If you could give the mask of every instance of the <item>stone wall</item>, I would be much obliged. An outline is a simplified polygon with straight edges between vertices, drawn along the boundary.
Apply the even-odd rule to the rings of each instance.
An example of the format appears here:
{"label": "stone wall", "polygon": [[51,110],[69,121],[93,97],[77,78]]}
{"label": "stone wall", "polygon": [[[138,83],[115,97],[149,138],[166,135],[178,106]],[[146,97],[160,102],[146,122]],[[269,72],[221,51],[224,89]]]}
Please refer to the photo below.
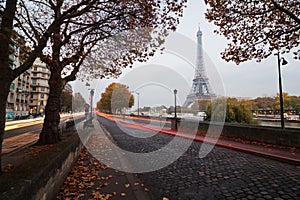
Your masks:
{"label": "stone wall", "polygon": [[[6,182],[10,187],[5,190],[1,187],[0,200],[17,200],[21,199],[34,200],[46,200],[56,199],[56,196],[66,177],[70,171],[73,165],[77,160],[79,154],[82,150],[83,146],[81,141],[77,134],[73,134],[68,136],[67,136],[59,143],[47,150],[41,152],[37,157],[33,157],[23,163],[11,172],[2,175],[1,177],[4,183]],[[21,160],[24,153],[22,151],[18,153]]]}
{"label": "stone wall", "polygon": [[[83,146],[81,142],[79,142],[74,146],[69,149],[69,153],[61,156],[62,157],[58,160],[60,167],[59,165],[58,168],[55,168],[52,163],[49,167],[50,172],[52,171],[52,173],[48,173],[50,174],[44,178],[49,180],[45,183],[41,183],[40,186],[39,190],[37,192],[33,197],[33,199],[38,200],[45,200],[56,199],[56,197],[58,193],[61,186],[62,186],[64,181],[71,169],[71,168],[78,157],[80,152],[82,151]],[[44,169],[42,170],[46,170],[48,169]]]}

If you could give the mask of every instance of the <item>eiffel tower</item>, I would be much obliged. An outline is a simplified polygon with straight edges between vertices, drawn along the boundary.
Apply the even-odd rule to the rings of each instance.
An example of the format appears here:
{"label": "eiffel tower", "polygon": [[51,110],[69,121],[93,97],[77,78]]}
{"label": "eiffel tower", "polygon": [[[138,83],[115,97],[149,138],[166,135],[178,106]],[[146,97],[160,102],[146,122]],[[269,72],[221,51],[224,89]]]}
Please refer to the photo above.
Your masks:
{"label": "eiffel tower", "polygon": [[206,75],[204,58],[203,58],[202,37],[202,33],[199,26],[199,29],[197,33],[197,61],[196,66],[195,73],[192,85],[192,88],[183,105],[183,107],[189,107],[195,102],[199,100],[210,100],[216,96],[213,92],[210,86],[208,78]]}

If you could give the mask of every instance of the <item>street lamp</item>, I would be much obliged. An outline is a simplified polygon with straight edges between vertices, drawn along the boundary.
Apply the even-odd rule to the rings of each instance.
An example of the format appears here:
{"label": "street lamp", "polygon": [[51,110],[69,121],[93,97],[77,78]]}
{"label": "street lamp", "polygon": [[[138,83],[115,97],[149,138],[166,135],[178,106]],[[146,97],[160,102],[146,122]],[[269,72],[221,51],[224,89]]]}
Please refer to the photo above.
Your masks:
{"label": "street lamp", "polygon": [[93,99],[94,93],[94,89],[89,89],[90,91],[90,119],[92,119],[93,105]]}
{"label": "street lamp", "polygon": [[139,103],[140,93],[138,92],[135,93],[138,95],[138,117],[139,115]]}
{"label": "street lamp", "polygon": [[175,111],[174,116],[174,130],[177,131],[178,130],[177,121],[177,112],[176,105],[177,107],[176,103],[176,99],[177,91],[178,90],[174,89],[174,107],[175,105],[174,113]]}
{"label": "street lamp", "polygon": [[139,103],[140,93],[136,91],[131,91],[137,94],[138,96],[138,117],[139,115]]}
{"label": "street lamp", "polygon": [[174,117],[177,118],[177,114],[176,105],[176,97],[177,91],[178,90],[174,89],[174,99],[175,103],[174,101],[175,107],[175,112],[174,110],[175,114]]}
{"label": "street lamp", "polygon": [[284,65],[286,65],[288,62],[282,57],[281,59],[280,56],[279,51],[277,55],[278,66],[279,82],[279,91],[280,105],[280,109],[281,125],[281,129],[284,129],[284,119],[283,102],[282,88],[281,73],[281,64]]}

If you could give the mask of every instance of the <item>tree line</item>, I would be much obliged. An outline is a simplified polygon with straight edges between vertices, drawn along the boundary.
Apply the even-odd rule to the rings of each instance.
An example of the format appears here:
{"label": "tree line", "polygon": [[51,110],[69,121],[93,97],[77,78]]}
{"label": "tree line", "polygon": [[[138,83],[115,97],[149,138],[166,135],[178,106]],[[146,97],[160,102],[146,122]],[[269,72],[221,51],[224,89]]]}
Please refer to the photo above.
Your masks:
{"label": "tree line", "polygon": [[[275,116],[280,114],[280,105],[279,94],[275,95],[277,96],[271,97],[258,97],[254,99],[236,98],[230,97],[232,98],[226,98],[226,113],[225,122],[249,123],[248,124],[254,123],[258,123],[253,119],[253,115],[271,115]],[[300,115],[300,96],[289,96],[288,93],[283,93],[283,104],[284,110],[287,114],[296,115]],[[212,107],[212,102],[207,100],[200,100],[193,104],[191,108],[185,111],[196,113],[200,111],[204,111],[207,115],[206,120],[210,120]],[[217,102],[218,100],[212,100]]]}

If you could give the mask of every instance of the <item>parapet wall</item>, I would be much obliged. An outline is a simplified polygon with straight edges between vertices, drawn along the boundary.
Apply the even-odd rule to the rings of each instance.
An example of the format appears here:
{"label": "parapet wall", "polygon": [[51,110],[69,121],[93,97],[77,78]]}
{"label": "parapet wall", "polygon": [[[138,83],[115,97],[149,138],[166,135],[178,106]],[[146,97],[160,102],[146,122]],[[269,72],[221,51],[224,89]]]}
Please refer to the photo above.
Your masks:
{"label": "parapet wall", "polygon": [[[76,160],[83,147],[82,143],[76,133],[66,138],[61,142],[50,148],[41,152],[38,156],[29,158],[11,172],[2,175],[1,178],[6,181],[9,187],[1,187],[0,200],[18,200],[22,199],[35,200],[47,200],[56,199],[57,194],[72,166]],[[21,160],[25,153],[21,150],[19,157]]]}

